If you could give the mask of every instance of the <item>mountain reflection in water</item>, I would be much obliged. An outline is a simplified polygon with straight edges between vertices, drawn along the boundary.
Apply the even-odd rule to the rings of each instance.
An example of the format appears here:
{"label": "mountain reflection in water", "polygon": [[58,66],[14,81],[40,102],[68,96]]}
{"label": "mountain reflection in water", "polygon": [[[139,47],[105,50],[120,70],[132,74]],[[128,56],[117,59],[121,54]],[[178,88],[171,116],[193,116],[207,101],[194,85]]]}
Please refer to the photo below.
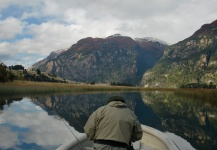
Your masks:
{"label": "mountain reflection in water", "polygon": [[[9,150],[18,149],[24,149],[28,150],[32,149],[37,150],[48,150],[55,149],[68,139],[74,138],[69,132],[64,123],[64,122],[59,120],[57,116],[49,116],[47,112],[40,107],[31,102],[30,99],[24,98],[20,101],[13,102],[8,105],[1,106],[0,123],[0,149],[11,149]],[[71,127],[71,129],[76,135],[80,134]]]}
{"label": "mountain reflection in water", "polygon": [[191,101],[184,98],[178,97],[172,92],[146,92],[140,93],[134,92],[124,92],[122,93],[102,93],[80,94],[73,94],[63,95],[32,98],[25,98],[20,101],[11,101],[8,106],[4,100],[0,100],[0,133],[5,133],[0,135],[0,149],[14,149],[18,148],[25,149],[54,149],[63,142],[68,140],[74,138],[63,122],[58,118],[57,114],[66,120],[75,134],[83,133],[83,127],[91,114],[99,107],[105,105],[109,97],[115,95],[119,95],[124,97],[129,108],[134,111],[141,124],[144,124],[165,132],[166,131],[171,132],[187,140],[194,147],[199,150],[202,149],[216,149],[217,117],[216,119],[217,108],[207,103],[195,101]]}

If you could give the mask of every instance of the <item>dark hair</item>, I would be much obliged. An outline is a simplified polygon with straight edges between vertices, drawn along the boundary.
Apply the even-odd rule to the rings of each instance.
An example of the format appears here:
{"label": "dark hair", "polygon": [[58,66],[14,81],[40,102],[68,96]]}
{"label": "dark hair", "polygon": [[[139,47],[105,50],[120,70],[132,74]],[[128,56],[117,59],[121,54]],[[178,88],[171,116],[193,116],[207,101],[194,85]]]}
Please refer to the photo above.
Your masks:
{"label": "dark hair", "polygon": [[107,102],[107,104],[113,101],[120,101],[124,103],[126,103],[123,97],[119,96],[113,96],[109,98]]}

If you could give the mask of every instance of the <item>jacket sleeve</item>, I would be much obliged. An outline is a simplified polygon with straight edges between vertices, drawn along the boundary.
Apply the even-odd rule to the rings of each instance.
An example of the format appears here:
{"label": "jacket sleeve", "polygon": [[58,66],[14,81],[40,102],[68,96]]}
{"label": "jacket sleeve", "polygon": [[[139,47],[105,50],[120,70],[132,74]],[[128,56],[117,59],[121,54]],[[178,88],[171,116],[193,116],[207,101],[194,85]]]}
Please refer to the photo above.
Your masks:
{"label": "jacket sleeve", "polygon": [[84,127],[84,130],[87,135],[88,138],[90,139],[94,139],[95,135],[96,127],[96,112],[93,112],[86,123]]}
{"label": "jacket sleeve", "polygon": [[138,120],[136,116],[133,129],[131,139],[132,143],[133,142],[143,139],[142,138],[143,133],[141,125]]}

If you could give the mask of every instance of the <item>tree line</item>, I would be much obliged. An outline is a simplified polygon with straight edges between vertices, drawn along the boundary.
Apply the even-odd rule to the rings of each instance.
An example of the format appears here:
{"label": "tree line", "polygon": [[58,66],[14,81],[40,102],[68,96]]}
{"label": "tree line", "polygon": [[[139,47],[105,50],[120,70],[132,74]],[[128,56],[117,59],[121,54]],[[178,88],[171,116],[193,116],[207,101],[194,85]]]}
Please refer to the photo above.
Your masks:
{"label": "tree line", "polygon": [[[54,79],[58,76],[51,74],[46,75],[42,73],[41,73],[40,69],[37,69],[35,74],[33,73],[28,72],[22,65],[9,66],[7,67],[4,63],[0,63],[0,82],[7,82],[15,80],[15,79],[20,80],[34,81],[41,82],[55,82],[68,83],[64,80],[66,79],[60,80]],[[15,72],[19,70],[19,74],[21,74],[22,75],[18,76],[15,74],[14,73],[14,69],[15,71]]]}
{"label": "tree line", "polygon": [[217,87],[217,85],[212,82],[208,83],[210,84],[202,83],[191,83],[184,85],[183,85],[179,88],[196,88],[211,89],[216,89]]}
{"label": "tree line", "polygon": [[0,64],[0,82],[1,82],[13,81],[15,79],[15,75],[10,71],[8,71],[6,66],[4,64]]}

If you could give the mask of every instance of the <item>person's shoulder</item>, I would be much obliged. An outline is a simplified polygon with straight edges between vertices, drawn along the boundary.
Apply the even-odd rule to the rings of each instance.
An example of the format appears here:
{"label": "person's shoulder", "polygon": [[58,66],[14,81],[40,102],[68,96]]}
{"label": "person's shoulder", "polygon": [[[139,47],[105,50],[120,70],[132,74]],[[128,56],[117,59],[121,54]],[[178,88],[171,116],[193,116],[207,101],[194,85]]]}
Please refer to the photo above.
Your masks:
{"label": "person's shoulder", "polygon": [[129,114],[133,116],[133,117],[137,117],[136,116],[132,110],[128,108],[127,109]]}
{"label": "person's shoulder", "polygon": [[100,111],[104,110],[107,106],[105,105],[100,107],[95,111]]}

